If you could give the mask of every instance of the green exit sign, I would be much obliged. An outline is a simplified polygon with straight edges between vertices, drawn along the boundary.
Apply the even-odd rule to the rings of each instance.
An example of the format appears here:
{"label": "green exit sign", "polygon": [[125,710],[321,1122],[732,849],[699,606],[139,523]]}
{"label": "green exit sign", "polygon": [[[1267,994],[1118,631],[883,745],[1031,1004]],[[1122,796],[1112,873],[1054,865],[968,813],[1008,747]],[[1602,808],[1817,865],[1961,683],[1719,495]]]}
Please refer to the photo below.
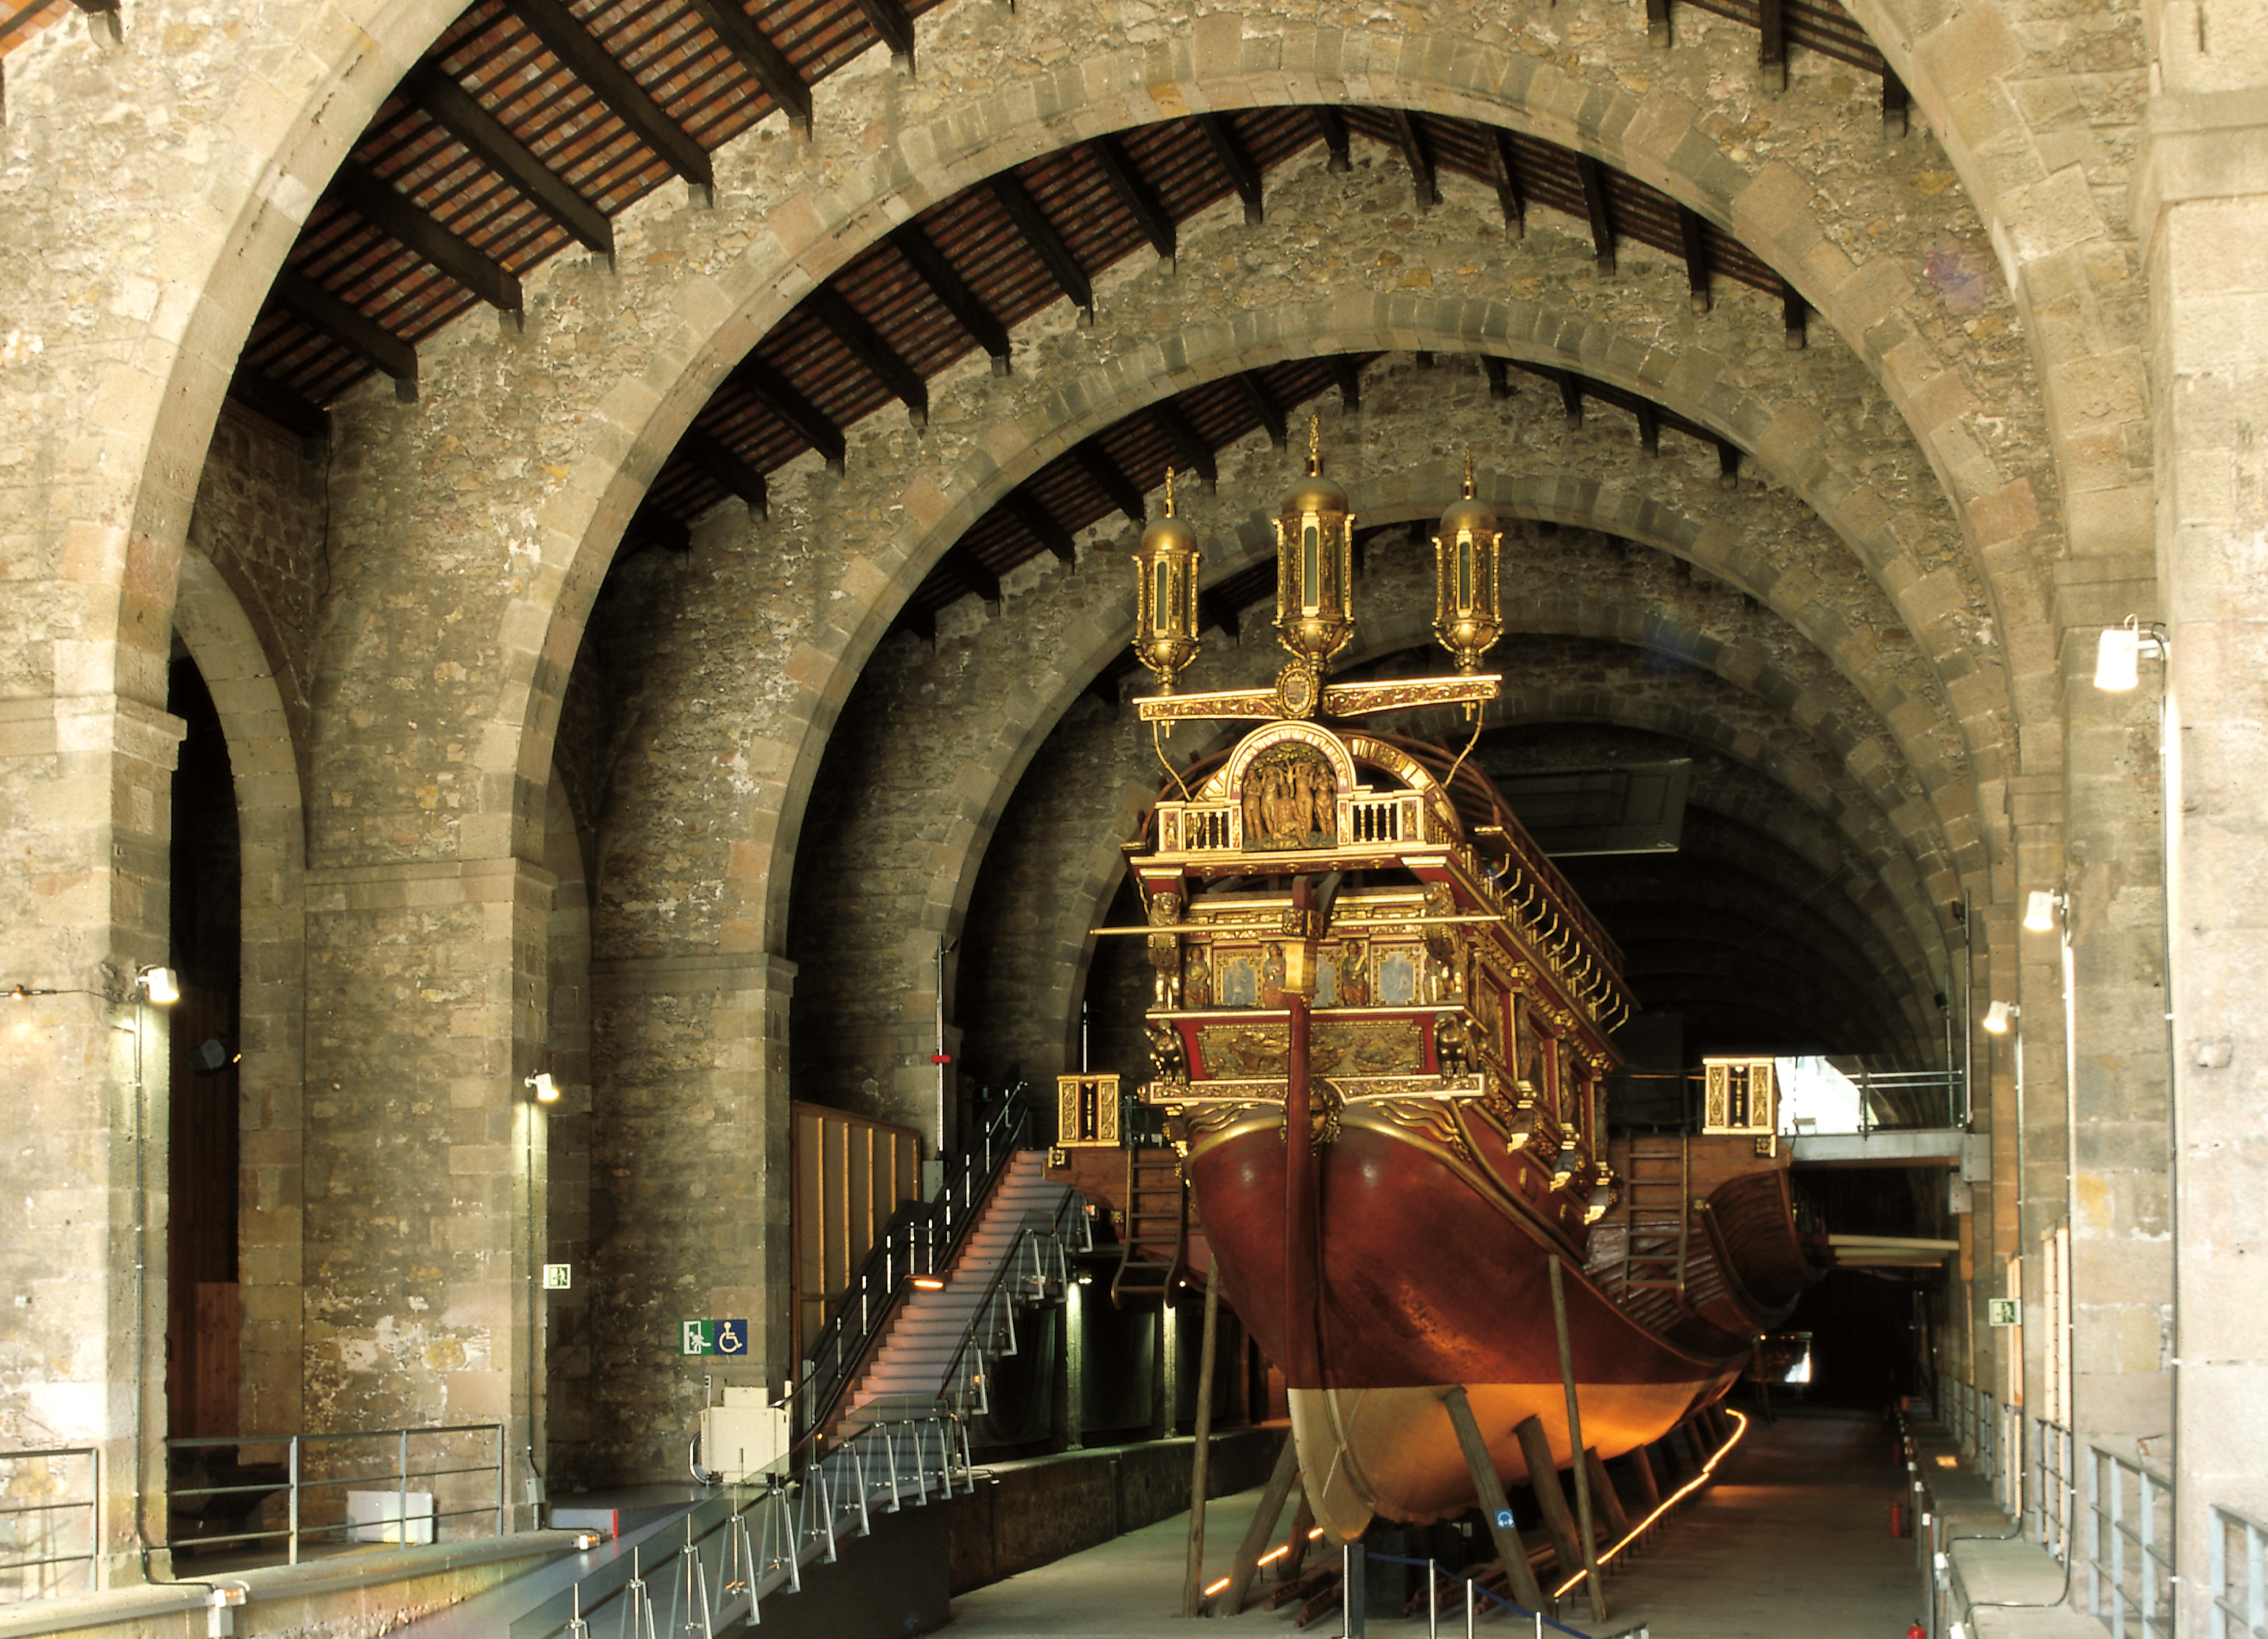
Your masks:
{"label": "green exit sign", "polygon": [[1990,1298],[1986,1300],[1988,1324],[1993,1327],[2012,1327],[2020,1325],[2020,1301],[2013,1298]]}
{"label": "green exit sign", "polygon": [[571,1289],[571,1266],[564,1263],[548,1263],[543,1266],[543,1288],[549,1290],[563,1290]]}

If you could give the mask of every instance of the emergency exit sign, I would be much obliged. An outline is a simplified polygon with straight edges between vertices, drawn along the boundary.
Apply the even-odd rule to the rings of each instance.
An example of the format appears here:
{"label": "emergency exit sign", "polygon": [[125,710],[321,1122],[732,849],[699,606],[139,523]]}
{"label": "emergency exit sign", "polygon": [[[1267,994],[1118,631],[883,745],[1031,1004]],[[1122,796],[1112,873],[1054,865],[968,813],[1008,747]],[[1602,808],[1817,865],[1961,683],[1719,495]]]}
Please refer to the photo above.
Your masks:
{"label": "emergency exit sign", "polygon": [[548,1263],[543,1266],[543,1288],[549,1290],[564,1290],[571,1289],[571,1266],[564,1263],[555,1264]]}
{"label": "emergency exit sign", "polygon": [[685,1319],[679,1321],[679,1343],[681,1356],[725,1356],[732,1357],[747,1354],[749,1325],[745,1319]]}
{"label": "emergency exit sign", "polygon": [[2012,1298],[1988,1298],[1986,1301],[1988,1325],[1994,1327],[2013,1327],[2021,1324],[2019,1300]]}

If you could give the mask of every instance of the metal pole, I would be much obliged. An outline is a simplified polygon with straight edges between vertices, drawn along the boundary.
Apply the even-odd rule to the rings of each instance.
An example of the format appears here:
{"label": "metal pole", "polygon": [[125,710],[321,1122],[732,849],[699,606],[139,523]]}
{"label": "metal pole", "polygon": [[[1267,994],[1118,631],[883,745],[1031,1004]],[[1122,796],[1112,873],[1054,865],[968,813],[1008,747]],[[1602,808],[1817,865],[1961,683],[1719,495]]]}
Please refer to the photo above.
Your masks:
{"label": "metal pole", "polygon": [[1572,1472],[1574,1476],[1583,1565],[1594,1621],[1602,1621],[1608,1613],[1597,1562],[1588,1474],[1573,1364],[1561,1259],[1554,1255],[1550,1263],[1550,1275],[1570,1435]]}
{"label": "metal pole", "polygon": [[1201,1606],[1209,1458],[1220,1283],[1208,1274],[1204,1315],[1192,1467],[1192,1496],[1182,1607],[1184,1617],[1197,1617]]}

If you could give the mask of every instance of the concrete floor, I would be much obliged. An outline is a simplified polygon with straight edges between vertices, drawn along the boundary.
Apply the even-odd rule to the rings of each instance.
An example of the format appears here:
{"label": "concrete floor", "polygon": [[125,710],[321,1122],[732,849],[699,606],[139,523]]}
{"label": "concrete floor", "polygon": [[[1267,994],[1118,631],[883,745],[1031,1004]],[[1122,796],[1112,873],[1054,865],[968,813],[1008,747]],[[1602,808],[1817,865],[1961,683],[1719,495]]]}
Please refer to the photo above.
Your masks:
{"label": "concrete floor", "polygon": [[[1711,1483],[1608,1570],[1606,1621],[1594,1621],[1580,1590],[1563,1602],[1560,1621],[1589,1635],[1617,1634],[1644,1621],[1658,1639],[1902,1639],[1909,1622],[1924,1616],[1926,1597],[1914,1541],[1889,1535],[1889,1506],[1906,1496],[1904,1468],[1893,1461],[1893,1437],[1877,1418],[1798,1407],[1770,1425],[1755,1423]],[[1188,1639],[1192,1625],[1175,1617],[1184,1569],[1189,1518],[1184,1513],[1099,1547],[954,1599],[946,1639],[1055,1639],[1072,1635]],[[1206,1580],[1223,1575],[1258,1498],[1255,1492],[1217,1501],[1207,1510]],[[1292,1634],[1294,1609],[1248,1609],[1235,1623],[1242,1632]],[[1410,1621],[1369,1618],[1367,1632],[1394,1639],[1427,1631],[1424,1614]],[[1307,1631],[1322,1636],[1343,1633],[1343,1620],[1335,1611]],[[1442,1633],[1462,1633],[1462,1609],[1442,1616]],[[1514,1632],[1509,1616],[1483,1625],[1486,1631]]]}

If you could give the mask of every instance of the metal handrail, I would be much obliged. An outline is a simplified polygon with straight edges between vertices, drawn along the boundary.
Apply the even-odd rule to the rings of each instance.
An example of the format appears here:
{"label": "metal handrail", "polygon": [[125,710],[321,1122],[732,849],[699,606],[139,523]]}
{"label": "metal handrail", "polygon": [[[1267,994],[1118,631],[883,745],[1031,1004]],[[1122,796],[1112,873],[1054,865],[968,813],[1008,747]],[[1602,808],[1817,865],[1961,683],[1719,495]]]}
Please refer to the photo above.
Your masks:
{"label": "metal handrail", "polygon": [[[0,1505],[0,1521],[31,1520],[32,1529],[19,1536],[19,1528],[10,1524],[5,1530],[11,1547],[53,1547],[58,1536],[70,1529],[70,1521],[50,1522],[45,1516],[84,1510],[86,1549],[78,1553],[47,1553],[31,1559],[0,1561],[0,1605],[62,1594],[62,1574],[30,1578],[23,1574],[82,1563],[85,1566],[86,1591],[95,1591],[97,1578],[98,1510],[99,1492],[99,1451],[92,1445],[0,1452],[0,1464],[84,1460],[86,1478],[84,1497],[55,1502],[27,1502]],[[40,1496],[47,1493],[7,1491],[0,1496]]]}
{"label": "metal handrail", "polygon": [[900,1212],[876,1244],[805,1356],[799,1378],[786,1397],[799,1438],[807,1437],[829,1417],[912,1277],[932,1275],[947,1264],[1010,1155],[1018,1150],[1029,1125],[1028,1083],[1013,1083],[970,1147],[946,1163],[946,1180],[933,1201]]}
{"label": "metal handrail", "polygon": [[2113,1639],[2128,1639],[2130,1617],[2146,1639],[2170,1639],[2174,1623],[2173,1494],[2171,1479],[2096,1445],[2089,1445],[2086,1472],[2088,1528],[2087,1547],[2086,1608],[2094,1615],[2107,1618]]}
{"label": "metal handrail", "polygon": [[2070,1429],[2036,1418],[2031,1422],[2031,1535],[2059,1562],[2066,1562],[2071,1547],[2070,1532],[2075,1520],[2076,1478],[2073,1472],[2075,1453]]}
{"label": "metal handrail", "polygon": [[[408,1513],[411,1481],[431,1481],[468,1475],[494,1476],[494,1502],[468,1507],[442,1509],[438,1488],[431,1492],[432,1511],[414,1516],[416,1524],[430,1524],[438,1542],[444,1521],[493,1517],[493,1535],[505,1535],[507,1513],[504,1427],[500,1422],[329,1433],[170,1438],[166,1442],[168,1453],[226,1449],[283,1449],[285,1454],[284,1480],[217,1485],[168,1487],[171,1503],[233,1496],[260,1498],[282,1491],[286,1498],[286,1521],[281,1527],[217,1532],[167,1542],[174,1549],[225,1545],[254,1546],[282,1540],[287,1564],[297,1565],[306,1540],[335,1535],[372,1526],[393,1526],[405,1543],[414,1518]],[[392,1481],[396,1502],[393,1518],[371,1521],[342,1518],[318,1524],[307,1524],[305,1504],[311,1494],[367,1488],[372,1480]],[[310,1478],[305,1459],[311,1448],[390,1439],[395,1447],[394,1465],[384,1471]],[[493,1460],[475,1466],[412,1468],[409,1463],[411,1440],[473,1434],[484,1435],[494,1440]]]}
{"label": "metal handrail", "polygon": [[[1092,1251],[1092,1228],[1083,1194],[1068,1190],[1051,1220],[1043,1227],[1030,1214],[977,1305],[941,1379],[938,1398],[939,1405],[963,1419],[989,1413],[989,1395],[984,1387],[990,1359],[1015,1356],[1014,1302],[1001,1303],[1009,1277],[1027,1249],[1033,1260],[1030,1279],[1045,1282],[1047,1248],[1053,1250],[1058,1287],[1068,1283],[1070,1277],[1064,1219],[1073,1216],[1082,1235],[1081,1251]],[[994,1317],[992,1335],[997,1339],[1005,1329],[1006,1342],[995,1356],[992,1347],[978,1341],[989,1317]]]}
{"label": "metal handrail", "polygon": [[[2213,1639],[2268,1639],[2268,1527],[2246,1515],[2215,1504],[2211,1509],[2212,1527],[2209,1544],[2209,1585],[2213,1613]],[[2233,1537],[2237,1547],[2233,1563],[2228,1549]]]}

